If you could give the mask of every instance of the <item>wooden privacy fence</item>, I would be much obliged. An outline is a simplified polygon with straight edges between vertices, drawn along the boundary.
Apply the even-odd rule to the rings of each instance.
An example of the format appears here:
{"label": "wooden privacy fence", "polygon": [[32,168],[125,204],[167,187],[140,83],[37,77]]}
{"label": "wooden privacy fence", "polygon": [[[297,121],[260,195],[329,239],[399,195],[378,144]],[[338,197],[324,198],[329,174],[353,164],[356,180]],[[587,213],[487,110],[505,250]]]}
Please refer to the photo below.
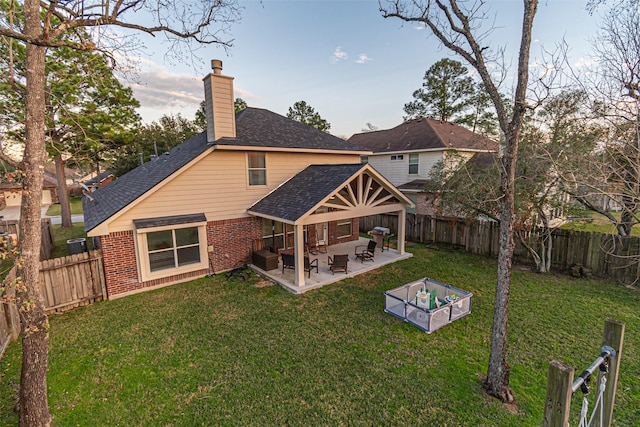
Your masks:
{"label": "wooden privacy fence", "polygon": [[[6,301],[3,297],[0,301],[0,359],[1,359],[9,343],[17,339],[20,331],[20,321],[18,311],[16,305]],[[15,290],[12,288],[6,291],[6,295],[9,300],[13,297]]]}
{"label": "wooden privacy fence", "polygon": [[[102,253],[99,249],[93,251],[42,261],[40,265],[39,286],[45,305],[45,310],[47,314],[63,312],[84,305],[88,305],[106,298],[106,294]],[[0,358],[7,344],[17,338],[20,328],[17,308],[14,302],[2,302],[0,306]],[[15,277],[15,269],[12,269],[5,282],[10,283]],[[7,289],[7,293],[14,291],[13,287]],[[7,300],[11,301],[11,295],[7,295]]]}
{"label": "wooden privacy fence", "polygon": [[93,251],[76,254],[65,257],[47,260],[40,262],[40,292],[44,299],[47,314],[54,312],[63,312],[81,306],[91,304],[96,301],[102,300],[106,294],[102,253],[99,249]]}
{"label": "wooden privacy fence", "polygon": [[[41,218],[41,239],[40,260],[49,259],[55,245],[55,241],[50,218]],[[0,232],[6,232],[10,235],[14,236],[19,240],[19,220],[2,220],[0,223]]]}
{"label": "wooden privacy fence", "polygon": [[[632,283],[640,277],[640,237],[621,237],[616,235],[556,229],[552,234],[552,267],[558,270],[566,271],[577,265],[589,270],[594,275],[611,279],[624,283]],[[477,221],[446,217],[432,217],[414,214],[407,214],[405,238],[410,241],[425,243],[445,244],[464,249],[472,254],[497,257],[499,249],[499,223],[487,221]],[[398,215],[381,214],[360,218],[360,231],[366,232],[377,226],[389,227],[393,233],[397,233]],[[527,250],[516,238],[515,244],[514,257],[518,262],[529,263],[534,261]],[[538,231],[531,231],[529,238],[533,240],[537,238]]]}

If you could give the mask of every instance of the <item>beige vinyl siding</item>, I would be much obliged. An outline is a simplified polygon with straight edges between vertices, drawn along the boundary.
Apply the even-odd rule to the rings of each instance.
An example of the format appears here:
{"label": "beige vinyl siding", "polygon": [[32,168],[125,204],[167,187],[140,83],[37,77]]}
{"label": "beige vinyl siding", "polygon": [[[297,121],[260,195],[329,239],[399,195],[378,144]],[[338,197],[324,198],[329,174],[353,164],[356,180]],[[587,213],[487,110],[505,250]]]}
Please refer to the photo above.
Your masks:
{"label": "beige vinyl siding", "polygon": [[443,151],[433,151],[431,152],[419,152],[418,174],[409,174],[409,153],[399,153],[394,155],[403,154],[403,160],[391,160],[391,154],[387,153],[383,154],[369,155],[368,163],[372,166],[394,185],[398,186],[416,179],[425,179],[429,177],[429,173],[434,165],[443,158]]}
{"label": "beige vinyl siding", "polygon": [[225,76],[211,74],[204,79],[204,84],[205,92],[212,95],[209,97],[205,97],[208,104],[206,109],[207,117],[207,136],[209,141],[214,141],[223,137],[235,137],[236,135],[233,83],[233,78]]}
{"label": "beige vinyl siding", "polygon": [[447,168],[454,169],[458,167],[463,162],[465,163],[471,159],[476,153],[476,152],[459,151],[455,151],[450,154],[445,152],[444,160]]}
{"label": "beige vinyl siding", "polygon": [[[148,218],[196,213],[204,213],[209,221],[242,217],[247,216],[246,212],[247,208],[310,164],[332,164],[359,163],[359,155],[313,154],[266,152],[267,178],[267,185],[254,187],[248,185],[246,152],[217,150],[193,165],[147,197],[142,197],[139,203],[134,202],[133,207],[118,215],[108,225],[108,232],[129,230],[133,229],[133,219]],[[99,235],[106,231],[103,226],[96,230],[90,235]]]}

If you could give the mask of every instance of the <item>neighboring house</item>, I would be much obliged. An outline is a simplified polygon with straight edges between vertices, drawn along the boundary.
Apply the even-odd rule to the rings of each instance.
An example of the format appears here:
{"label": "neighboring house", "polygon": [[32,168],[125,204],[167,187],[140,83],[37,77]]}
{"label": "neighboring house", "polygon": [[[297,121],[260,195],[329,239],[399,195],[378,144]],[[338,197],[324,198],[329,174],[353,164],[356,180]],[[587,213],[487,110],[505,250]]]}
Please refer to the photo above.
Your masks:
{"label": "neighboring house", "polygon": [[[22,184],[15,182],[11,183],[7,182],[2,182],[0,185],[0,191],[2,195],[4,206],[21,206],[22,196]],[[46,173],[43,175],[43,182],[42,205],[49,205],[58,202],[57,191],[57,182],[56,178]]]}
{"label": "neighboring house", "polygon": [[441,161],[445,167],[455,167],[459,161],[467,161],[477,153],[490,152],[498,152],[498,143],[474,133],[463,127],[447,122],[423,118],[408,121],[391,129],[355,134],[347,142],[370,149],[373,154],[363,156],[362,161],[371,165],[415,203],[416,208],[408,211],[423,214],[434,214],[434,199],[423,191],[433,167]]}
{"label": "neighboring house", "polygon": [[[359,236],[359,216],[396,212],[401,219],[399,229],[404,237],[405,208],[412,203],[386,179],[370,166],[360,164],[360,157],[371,153],[329,134],[263,109],[247,108],[235,115],[233,78],[221,74],[221,61],[213,61],[214,72],[204,78],[207,131],[193,137],[152,161],[146,163],[83,198],[85,228],[89,237],[98,237],[103,253],[107,292],[110,298],[180,282],[231,269],[240,261],[249,261],[255,243],[294,252],[296,267],[303,266],[304,244],[314,245],[318,239],[331,244],[357,240]],[[304,268],[296,268],[295,285],[305,286]],[[404,238],[398,240],[398,251],[404,255]]]}
{"label": "neighboring house", "polygon": [[93,174],[92,176],[83,178],[80,182],[81,182],[92,192],[99,188],[104,186],[108,184],[113,181],[115,177],[112,173],[108,171],[104,171],[99,174]]}

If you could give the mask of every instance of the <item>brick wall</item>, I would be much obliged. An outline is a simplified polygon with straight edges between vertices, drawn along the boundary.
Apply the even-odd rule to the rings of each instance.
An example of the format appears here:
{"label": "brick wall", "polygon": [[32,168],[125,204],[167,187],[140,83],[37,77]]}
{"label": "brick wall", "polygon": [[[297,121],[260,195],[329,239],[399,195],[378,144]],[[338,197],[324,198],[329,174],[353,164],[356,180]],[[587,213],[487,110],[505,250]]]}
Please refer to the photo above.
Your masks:
{"label": "brick wall", "polygon": [[220,272],[233,268],[239,261],[250,262],[252,250],[253,240],[258,238],[262,238],[262,218],[250,217],[209,222],[207,225],[207,235],[208,245],[212,247],[213,251],[209,253],[209,260],[214,272]]}
{"label": "brick wall", "polygon": [[[103,254],[107,292],[110,297],[120,294],[158,286],[181,282],[200,277],[212,272],[216,273],[228,270],[234,267],[239,261],[250,262],[254,238],[262,238],[262,219],[254,217],[250,217],[208,222],[206,227],[208,254],[210,268],[187,273],[174,275],[141,283],[138,272],[133,231],[115,232],[100,238]],[[352,221],[352,233],[350,237],[337,238],[337,225],[335,221],[329,223],[329,244],[341,243],[358,239],[359,219],[355,217]],[[315,240],[315,233],[310,233],[309,238]]]}
{"label": "brick wall", "polygon": [[103,255],[106,287],[109,298],[121,294],[148,288],[185,281],[204,276],[209,270],[202,270],[179,274],[143,282],[139,280],[134,241],[134,233],[131,231],[124,231],[111,233],[107,236],[102,236],[101,240]]}
{"label": "brick wall", "polygon": [[142,289],[182,282],[200,277],[212,272],[220,272],[233,268],[239,260],[249,262],[252,249],[253,239],[261,237],[261,219],[252,217],[211,222],[207,223],[207,247],[213,249],[208,254],[210,268],[186,273],[172,275],[167,277],[141,282],[138,272],[133,231],[115,232],[101,238],[104,261],[106,285],[109,297]]}
{"label": "brick wall", "polygon": [[328,244],[332,245],[340,243],[345,243],[351,241],[358,240],[359,236],[358,232],[359,230],[359,218],[351,218],[352,228],[352,232],[351,236],[346,236],[338,238],[338,221],[332,221],[328,223],[328,232],[329,236],[328,240]]}
{"label": "brick wall", "polygon": [[439,206],[439,196],[431,193],[417,193],[416,210],[417,214],[432,216],[440,215],[441,210]]}
{"label": "brick wall", "polygon": [[100,238],[103,252],[104,267],[107,292],[109,296],[138,289],[144,287],[139,282],[136,259],[133,231],[125,231],[121,232],[115,232]]}

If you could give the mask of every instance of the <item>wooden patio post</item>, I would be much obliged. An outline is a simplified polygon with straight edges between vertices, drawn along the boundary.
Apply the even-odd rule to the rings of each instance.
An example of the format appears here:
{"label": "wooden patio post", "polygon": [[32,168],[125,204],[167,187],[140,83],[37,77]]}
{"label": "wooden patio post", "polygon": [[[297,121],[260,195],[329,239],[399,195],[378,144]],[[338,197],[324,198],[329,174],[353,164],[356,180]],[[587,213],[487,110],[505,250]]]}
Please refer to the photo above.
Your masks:
{"label": "wooden patio post", "polygon": [[406,226],[406,209],[404,208],[398,212],[398,228],[397,226],[398,238],[397,243],[398,245],[397,250],[400,255],[404,255],[405,253]]}
{"label": "wooden patio post", "polygon": [[303,229],[303,225],[299,224],[294,224],[294,247],[295,275],[295,286],[305,286],[304,269],[304,245],[303,236],[304,234]]}

